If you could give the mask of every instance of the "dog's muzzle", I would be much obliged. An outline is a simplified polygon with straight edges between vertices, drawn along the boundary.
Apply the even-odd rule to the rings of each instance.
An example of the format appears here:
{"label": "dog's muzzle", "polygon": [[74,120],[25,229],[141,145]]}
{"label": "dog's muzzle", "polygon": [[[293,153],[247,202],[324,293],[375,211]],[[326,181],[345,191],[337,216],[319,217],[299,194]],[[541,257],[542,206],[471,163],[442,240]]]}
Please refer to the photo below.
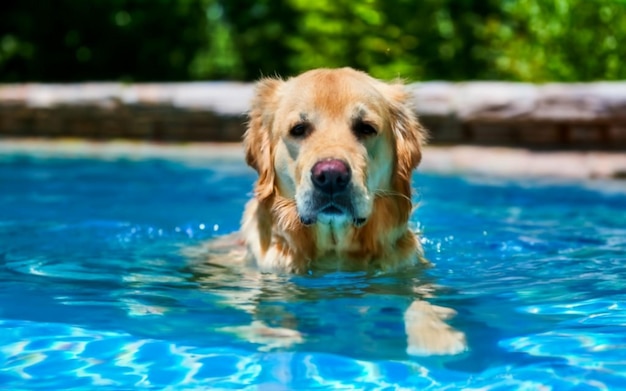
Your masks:
{"label": "dog's muzzle", "polygon": [[352,223],[356,226],[360,226],[364,224],[367,219],[354,216],[354,210],[352,196],[350,189],[351,187],[352,174],[350,166],[343,160],[330,158],[319,161],[311,168],[311,181],[313,185],[313,191],[311,194],[311,207],[310,212],[300,216],[301,222],[306,225],[314,224],[318,219],[318,215],[324,215],[325,218],[333,219],[335,217],[346,216],[352,218]]}

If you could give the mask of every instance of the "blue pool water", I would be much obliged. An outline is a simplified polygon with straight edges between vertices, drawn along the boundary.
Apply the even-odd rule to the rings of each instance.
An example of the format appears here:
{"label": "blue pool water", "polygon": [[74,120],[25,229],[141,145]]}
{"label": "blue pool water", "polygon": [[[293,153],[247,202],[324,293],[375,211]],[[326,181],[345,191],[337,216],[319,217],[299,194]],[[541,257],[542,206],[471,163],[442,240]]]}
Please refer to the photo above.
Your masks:
{"label": "blue pool water", "polygon": [[[211,237],[235,231],[255,175],[241,163],[229,161],[193,162],[39,158],[20,155],[0,155],[0,390],[98,389],[103,390],[301,389],[566,390],[626,390],[626,185],[612,182],[575,183],[416,174],[421,205],[411,221],[423,231],[425,251],[435,268],[385,275],[345,273],[305,276],[264,276],[212,266],[198,267],[184,253]],[[424,286],[438,286],[430,301],[459,311],[452,324],[467,334],[470,351],[455,357],[411,357],[406,355],[402,312]],[[300,330],[303,339],[255,340],[236,330],[256,319],[274,327]]]}

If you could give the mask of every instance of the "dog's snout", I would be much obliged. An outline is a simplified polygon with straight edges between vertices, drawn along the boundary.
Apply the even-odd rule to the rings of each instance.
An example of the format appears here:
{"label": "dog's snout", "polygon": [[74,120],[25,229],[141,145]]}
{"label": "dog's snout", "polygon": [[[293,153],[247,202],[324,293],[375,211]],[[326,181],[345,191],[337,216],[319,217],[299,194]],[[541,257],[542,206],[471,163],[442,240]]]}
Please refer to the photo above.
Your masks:
{"label": "dog's snout", "polygon": [[326,193],[337,193],[346,189],[351,179],[351,170],[347,163],[338,159],[327,159],[316,163],[311,170],[311,178],[314,185],[317,189]]}

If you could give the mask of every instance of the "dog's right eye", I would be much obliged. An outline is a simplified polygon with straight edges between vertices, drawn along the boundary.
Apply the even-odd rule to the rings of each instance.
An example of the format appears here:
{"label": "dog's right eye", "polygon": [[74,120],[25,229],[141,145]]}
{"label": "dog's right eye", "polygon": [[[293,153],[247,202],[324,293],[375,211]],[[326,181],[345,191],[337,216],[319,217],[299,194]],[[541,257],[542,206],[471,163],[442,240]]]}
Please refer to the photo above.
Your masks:
{"label": "dog's right eye", "polygon": [[375,135],[378,133],[375,127],[372,125],[366,122],[358,121],[353,126],[353,130],[356,135],[361,138],[363,138]]}
{"label": "dog's right eye", "polygon": [[290,129],[289,134],[293,137],[300,138],[306,136],[310,128],[310,125],[306,123],[299,123],[295,125]]}

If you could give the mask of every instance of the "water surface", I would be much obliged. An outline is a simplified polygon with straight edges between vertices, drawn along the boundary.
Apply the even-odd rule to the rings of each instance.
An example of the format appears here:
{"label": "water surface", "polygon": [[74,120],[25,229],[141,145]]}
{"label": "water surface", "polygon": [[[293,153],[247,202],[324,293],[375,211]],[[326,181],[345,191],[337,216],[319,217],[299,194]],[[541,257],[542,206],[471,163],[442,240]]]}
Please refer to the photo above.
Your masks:
{"label": "water surface", "polygon": [[[3,389],[43,390],[60,389],[214,389],[266,387],[270,389],[544,389],[626,389],[626,289],[626,186],[617,182],[562,182],[416,174],[415,183],[420,206],[411,223],[422,231],[425,251],[436,267],[393,274],[337,273],[301,276],[280,276],[231,271],[213,266],[194,268],[182,252],[215,236],[235,231],[255,175],[241,163],[226,160],[186,163],[154,159],[145,161],[45,158],[22,155],[0,156],[0,363],[0,383]],[[423,358],[407,356],[402,313],[411,300],[434,292],[431,302],[458,310],[453,326],[467,333],[470,351],[460,356]],[[256,319],[273,327],[299,330],[304,338],[251,339],[238,327],[250,325]]]}

